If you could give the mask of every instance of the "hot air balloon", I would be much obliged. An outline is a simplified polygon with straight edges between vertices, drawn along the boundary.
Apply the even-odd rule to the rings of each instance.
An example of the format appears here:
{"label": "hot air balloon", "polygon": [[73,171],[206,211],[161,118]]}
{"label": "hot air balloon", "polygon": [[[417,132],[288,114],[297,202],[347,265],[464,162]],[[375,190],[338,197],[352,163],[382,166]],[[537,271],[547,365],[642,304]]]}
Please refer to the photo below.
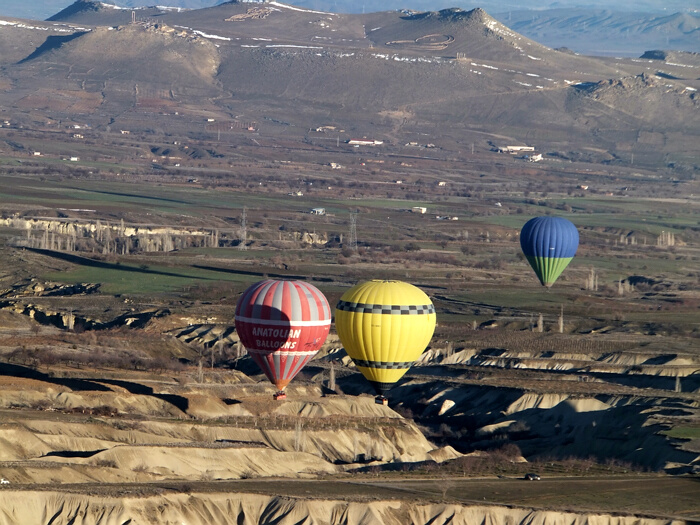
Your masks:
{"label": "hot air balloon", "polygon": [[336,306],[335,315],[336,330],[345,349],[359,370],[373,386],[378,394],[377,403],[388,404],[385,395],[408,370],[416,359],[421,355],[429,343],[436,325],[436,316],[433,304],[425,293],[413,285],[399,281],[374,280],[359,284],[344,293]]}
{"label": "hot air balloon", "polygon": [[520,234],[520,240],[522,251],[542,284],[547,287],[551,287],[570,262],[576,253],[579,241],[579,234],[573,223],[565,218],[544,216],[531,219],[523,227]]}
{"label": "hot air balloon", "polygon": [[316,354],[325,341],[329,332],[331,321],[331,311],[327,299],[316,287],[302,281],[264,280],[249,287],[240,298],[237,304],[235,314],[235,324],[240,340],[256,363],[278,390],[274,398],[283,400],[286,396],[284,389],[305,364]]}

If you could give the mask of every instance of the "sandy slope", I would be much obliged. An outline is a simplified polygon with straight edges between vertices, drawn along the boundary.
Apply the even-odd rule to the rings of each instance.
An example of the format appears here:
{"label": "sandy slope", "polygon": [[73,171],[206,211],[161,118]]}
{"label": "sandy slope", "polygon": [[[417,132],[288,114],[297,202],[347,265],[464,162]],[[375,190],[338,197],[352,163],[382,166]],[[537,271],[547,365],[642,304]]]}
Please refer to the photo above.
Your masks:
{"label": "sandy slope", "polygon": [[26,492],[4,491],[0,503],[0,525],[33,524],[70,525],[125,525],[129,524],[188,525],[234,524],[241,525],[272,523],[279,525],[303,524],[366,525],[448,524],[531,525],[581,525],[585,524],[608,525],[681,525],[680,521],[596,514],[582,514],[500,506],[466,506],[447,504],[420,504],[403,501],[357,502],[326,500],[302,500],[291,498],[249,494],[166,494],[148,497],[131,496],[116,498],[47,492]]}
{"label": "sandy slope", "polygon": [[[22,381],[17,379],[12,387],[0,392],[0,405],[14,406],[16,410],[4,410],[0,416],[0,457],[2,476],[14,483],[79,483],[93,481],[102,483],[149,481],[171,479],[206,481],[275,476],[288,478],[335,473],[365,465],[392,462],[444,461],[462,456],[451,447],[435,448],[412,422],[404,419],[387,407],[375,404],[371,397],[331,397],[308,401],[273,402],[269,396],[254,396],[239,404],[227,405],[217,396],[195,387],[195,392],[181,392],[179,397],[188,401],[188,416],[156,395],[141,395],[124,392],[69,392],[50,389],[25,391],[17,388]],[[118,408],[120,417],[96,416],[80,408],[106,405]],[[42,401],[49,402],[49,412],[16,409]],[[213,415],[224,419],[213,421]]]}

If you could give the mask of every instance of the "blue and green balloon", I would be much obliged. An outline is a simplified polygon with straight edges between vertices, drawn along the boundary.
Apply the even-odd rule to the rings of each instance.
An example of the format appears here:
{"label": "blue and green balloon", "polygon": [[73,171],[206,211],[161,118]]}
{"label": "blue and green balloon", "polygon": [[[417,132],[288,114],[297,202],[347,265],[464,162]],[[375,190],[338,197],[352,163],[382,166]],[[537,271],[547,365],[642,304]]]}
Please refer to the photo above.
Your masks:
{"label": "blue and green balloon", "polygon": [[576,254],[579,242],[579,234],[573,223],[565,218],[544,216],[531,219],[524,225],[520,233],[520,242],[523,253],[543,286],[551,287]]}

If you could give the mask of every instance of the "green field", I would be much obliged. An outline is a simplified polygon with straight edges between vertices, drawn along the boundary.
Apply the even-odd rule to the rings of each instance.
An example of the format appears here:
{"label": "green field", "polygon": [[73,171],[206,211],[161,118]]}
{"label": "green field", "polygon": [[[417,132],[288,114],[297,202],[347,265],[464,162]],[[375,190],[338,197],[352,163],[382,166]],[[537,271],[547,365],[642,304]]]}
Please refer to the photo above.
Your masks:
{"label": "green field", "polygon": [[678,426],[666,431],[662,433],[670,437],[680,439],[693,440],[700,439],[700,426],[684,426],[680,425]]}
{"label": "green field", "polygon": [[172,293],[197,284],[212,284],[219,282],[249,284],[260,280],[263,274],[253,275],[248,275],[231,271],[218,271],[185,267],[151,266],[115,263],[97,267],[87,265],[81,266],[68,272],[46,273],[43,277],[48,280],[66,283],[102,283],[101,289],[104,293],[113,294],[139,294]]}

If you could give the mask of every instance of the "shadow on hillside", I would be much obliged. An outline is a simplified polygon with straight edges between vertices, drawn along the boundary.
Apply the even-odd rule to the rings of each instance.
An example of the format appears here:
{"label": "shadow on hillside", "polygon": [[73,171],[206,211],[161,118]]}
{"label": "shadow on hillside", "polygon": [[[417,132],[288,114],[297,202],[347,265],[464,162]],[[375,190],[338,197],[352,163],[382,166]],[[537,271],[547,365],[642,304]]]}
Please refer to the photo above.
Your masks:
{"label": "shadow on hillside", "polygon": [[59,378],[53,377],[29,367],[6,363],[0,363],[0,375],[22,378],[32,379],[70,388],[73,391],[110,391],[110,389],[101,384],[88,380],[72,378]]}
{"label": "shadow on hillside", "polygon": [[681,78],[661,71],[658,71],[654,74],[658,77],[659,77],[671,80],[682,80]]}
{"label": "shadow on hillside", "polygon": [[306,276],[283,274],[264,272],[258,272],[229,269],[211,266],[197,265],[192,265],[193,268],[226,273],[263,277],[267,277],[273,279],[300,280],[307,280]]}
{"label": "shadow on hillside", "polygon": [[44,43],[28,56],[18,62],[17,64],[22,64],[38,57],[43,54],[53,50],[58,49],[64,44],[74,39],[87,34],[87,31],[78,32],[65,36],[49,36]]}
{"label": "shadow on hillside", "polygon": [[154,392],[152,388],[141,384],[128,381],[111,379],[100,379],[99,381],[102,383],[114,385],[123,388],[132,394],[150,396],[161,400],[171,404],[178,409],[185,413],[189,407],[189,401],[185,397],[173,394],[159,394]]}
{"label": "shadow on hillside", "polygon": [[103,191],[87,189],[80,187],[67,187],[67,189],[71,189],[82,192],[93,193],[108,195],[141,199],[150,200],[161,202],[167,202],[179,204],[190,204],[190,201],[180,200],[146,195],[125,193],[119,192]]}
{"label": "shadow on hillside", "polygon": [[[24,248],[24,250],[31,251],[36,253],[82,266],[87,266],[95,268],[99,268],[145,274],[168,276],[193,279],[191,275],[182,274],[173,272],[168,272],[137,267],[121,265],[120,263],[110,263],[96,260],[73,254],[35,248]],[[206,277],[197,277],[198,280],[214,280]]]}
{"label": "shadow on hillside", "polygon": [[63,451],[53,451],[49,452],[41,457],[51,457],[74,458],[89,458],[108,449],[96,449],[98,450],[82,451],[67,450]]}
{"label": "shadow on hillside", "polygon": [[52,377],[29,367],[6,363],[0,363],[0,375],[21,378],[26,378],[66,387],[74,391],[91,391],[110,392],[114,391],[104,384],[113,385],[121,387],[133,394],[150,396],[169,403],[183,412],[186,412],[189,406],[189,401],[184,397],[172,394],[155,394],[152,388],[136,383],[125,381],[99,378],[95,379],[61,378]]}
{"label": "shadow on hillside", "polygon": [[[430,430],[429,434],[439,445],[450,445],[462,453],[495,450],[506,444],[515,444],[526,459],[543,461],[575,459],[605,464],[628,464],[633,470],[685,474],[692,472],[697,453],[680,448],[681,441],[664,435],[670,424],[658,422],[671,418],[693,417],[692,401],[682,399],[627,396],[620,397],[614,394],[557,394],[537,393],[527,389],[473,384],[456,386],[450,382],[403,381],[411,371],[387,395],[390,407]],[[349,377],[337,380],[345,394],[353,394],[353,385],[347,384]],[[444,401],[454,402],[451,407]]]}

